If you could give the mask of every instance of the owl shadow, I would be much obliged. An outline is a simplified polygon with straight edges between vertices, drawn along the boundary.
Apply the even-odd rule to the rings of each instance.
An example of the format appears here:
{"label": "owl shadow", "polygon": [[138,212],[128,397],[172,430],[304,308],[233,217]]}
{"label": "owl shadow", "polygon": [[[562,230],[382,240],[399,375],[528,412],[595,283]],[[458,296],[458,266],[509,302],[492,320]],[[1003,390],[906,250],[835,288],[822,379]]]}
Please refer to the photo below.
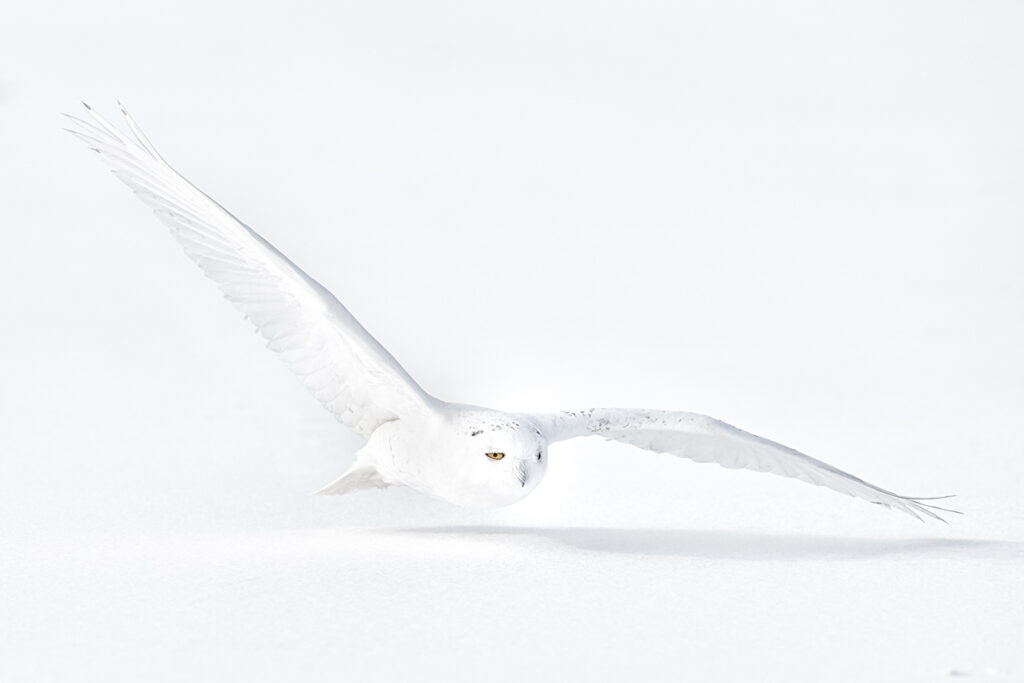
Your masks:
{"label": "owl shadow", "polygon": [[584,527],[540,527],[481,525],[420,527],[403,531],[409,533],[432,535],[447,539],[472,539],[505,545],[529,546],[536,549],[538,544],[611,554],[729,559],[753,561],[764,560],[865,559],[889,556],[964,556],[1000,559],[1024,558],[1024,544],[1018,542],[956,538],[879,538],[784,534],[716,530]]}

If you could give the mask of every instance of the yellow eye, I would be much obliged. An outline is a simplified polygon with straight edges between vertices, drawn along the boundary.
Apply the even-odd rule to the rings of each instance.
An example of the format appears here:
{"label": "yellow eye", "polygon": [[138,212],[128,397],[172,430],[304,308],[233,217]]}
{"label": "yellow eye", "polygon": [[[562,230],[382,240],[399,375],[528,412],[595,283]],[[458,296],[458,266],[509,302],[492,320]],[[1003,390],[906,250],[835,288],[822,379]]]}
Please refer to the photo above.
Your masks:
{"label": "yellow eye", "polygon": [[493,460],[502,460],[506,455],[502,452],[489,452],[485,454],[489,458]]}

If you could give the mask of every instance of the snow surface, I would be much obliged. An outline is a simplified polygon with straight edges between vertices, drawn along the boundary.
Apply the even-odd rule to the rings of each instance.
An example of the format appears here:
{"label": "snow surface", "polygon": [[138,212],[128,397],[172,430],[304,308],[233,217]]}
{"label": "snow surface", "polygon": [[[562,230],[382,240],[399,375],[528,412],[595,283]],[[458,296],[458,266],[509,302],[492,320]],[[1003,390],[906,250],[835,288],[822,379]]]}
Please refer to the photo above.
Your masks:
{"label": "snow surface", "polygon": [[[184,0],[171,10],[103,0],[96,3],[6,7],[0,31],[0,184],[5,329],[0,346],[0,681],[447,680],[933,681],[957,677],[1024,680],[1024,451],[1019,434],[1024,405],[1023,233],[1024,5],[997,2],[604,4],[300,3],[276,7]],[[795,481],[689,463],[588,439],[555,446],[546,480],[524,503],[497,511],[462,511],[400,489],[334,499],[308,495],[346,468],[358,443],[302,390],[131,195],[59,126],[81,96],[112,116],[120,96],[171,163],[328,286],[431,393],[513,411],[624,405],[701,411],[792,446],[903,494],[954,494],[964,517],[929,525]]]}

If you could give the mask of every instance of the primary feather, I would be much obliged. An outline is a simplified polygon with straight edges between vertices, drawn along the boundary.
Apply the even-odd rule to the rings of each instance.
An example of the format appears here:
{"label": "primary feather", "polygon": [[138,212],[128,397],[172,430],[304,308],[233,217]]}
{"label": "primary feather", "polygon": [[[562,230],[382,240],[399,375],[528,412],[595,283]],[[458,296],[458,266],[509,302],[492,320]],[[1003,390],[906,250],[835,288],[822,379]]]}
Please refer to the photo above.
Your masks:
{"label": "primary feather", "polygon": [[366,437],[382,423],[428,409],[434,399],[424,392],[401,366],[331,293],[289,260],[272,245],[181,176],[164,161],[126,110],[121,108],[132,135],[124,134],[85,104],[91,122],[68,116],[76,128],[68,130],[102,156],[116,175],[165,223],[186,253],[256,327],[270,349],[276,352],[327,410],[341,422]]}
{"label": "primary feather", "polygon": [[550,442],[591,435],[625,443],[650,451],[669,454],[704,463],[715,463],[727,468],[748,469],[793,478],[904,512],[920,519],[921,514],[944,522],[937,511],[954,512],[922,501],[939,499],[901,496],[871,484],[857,477],[786,446],[742,430],[708,416],[693,413],[649,410],[593,409],[535,416]]}

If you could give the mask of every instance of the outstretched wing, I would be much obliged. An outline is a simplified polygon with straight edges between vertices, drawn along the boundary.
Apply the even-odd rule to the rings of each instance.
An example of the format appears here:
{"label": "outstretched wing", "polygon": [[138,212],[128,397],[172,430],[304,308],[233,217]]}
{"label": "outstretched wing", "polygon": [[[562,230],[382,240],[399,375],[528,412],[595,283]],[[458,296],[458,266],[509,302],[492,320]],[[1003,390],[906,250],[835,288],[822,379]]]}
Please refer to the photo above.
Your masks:
{"label": "outstretched wing", "polygon": [[68,116],[75,126],[69,131],[95,151],[112,167],[114,173],[163,221],[191,259],[219,286],[226,297],[255,325],[270,349],[276,352],[322,404],[343,423],[365,437],[384,422],[429,409],[435,400],[422,390],[394,358],[373,338],[335,297],[260,236],[172,169],[162,158],[122,106],[130,134],[124,133],[86,106],[91,122]]}
{"label": "outstretched wing", "polygon": [[550,442],[593,435],[630,444],[654,452],[671,454],[698,462],[712,462],[728,468],[749,469],[793,478],[904,512],[918,518],[923,515],[944,521],[935,511],[957,512],[922,502],[939,498],[918,498],[901,496],[868,483],[856,477],[786,446],[752,434],[705,415],[682,412],[615,409],[594,409],[533,416]]}

